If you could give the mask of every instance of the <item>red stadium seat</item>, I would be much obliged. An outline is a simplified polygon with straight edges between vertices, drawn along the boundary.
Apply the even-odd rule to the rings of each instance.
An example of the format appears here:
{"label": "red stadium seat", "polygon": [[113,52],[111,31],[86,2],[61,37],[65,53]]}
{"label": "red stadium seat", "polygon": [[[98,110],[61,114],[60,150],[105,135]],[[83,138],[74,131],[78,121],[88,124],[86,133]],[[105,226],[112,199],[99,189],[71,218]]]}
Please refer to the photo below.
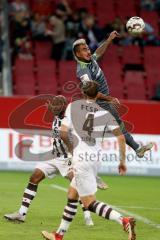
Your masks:
{"label": "red stadium seat", "polygon": [[122,71],[121,64],[119,63],[112,63],[108,64],[105,62],[103,62],[103,66],[102,67],[104,74],[107,79],[107,83],[108,81],[109,86],[113,84],[117,85],[121,84],[122,80]]}
{"label": "red stadium seat", "polygon": [[109,65],[111,63],[115,63],[119,62],[119,54],[120,56],[119,51],[119,47],[117,45],[113,45],[109,47],[106,51],[103,57],[102,62]]}
{"label": "red stadium seat", "polygon": [[45,59],[49,59],[51,58],[52,44],[51,42],[42,42],[39,41],[35,42],[35,56],[37,60]]}
{"label": "red stadium seat", "polygon": [[110,91],[110,95],[119,99],[124,99],[124,87],[122,82],[118,83],[120,84],[110,84],[109,87]]}
{"label": "red stadium seat", "polygon": [[75,61],[61,61],[59,67],[59,79],[61,87],[61,93],[69,99],[71,100],[73,95],[74,94],[78,91],[79,93],[78,85],[79,81],[77,80],[76,73],[76,65]]}
{"label": "red stadium seat", "polygon": [[57,82],[56,69],[56,65],[54,61],[52,60],[42,60],[37,62],[37,76],[38,88],[39,94],[51,94],[56,95],[57,93]]}
{"label": "red stadium seat", "polygon": [[15,62],[15,75],[24,74],[32,74],[34,69],[34,63],[33,59],[29,60],[26,60],[17,58]]}
{"label": "red stadium seat", "polygon": [[144,58],[145,68],[147,75],[147,82],[148,86],[149,96],[150,97],[154,96],[156,87],[157,84],[160,79],[160,73],[159,68],[160,56],[159,51],[160,53],[160,47],[148,46],[147,45],[144,49]]}
{"label": "red stadium seat", "polygon": [[13,78],[14,76],[15,88],[15,93],[21,95],[34,95],[35,93],[35,83],[34,68],[34,64],[33,60],[30,60],[16,59],[15,64],[15,68]]}
{"label": "red stadium seat", "polygon": [[146,98],[146,88],[144,79],[144,75],[143,72],[135,71],[127,71],[125,75],[125,84],[126,86],[128,99],[134,99],[145,100]]}
{"label": "red stadium seat", "polygon": [[75,82],[78,83],[76,75],[76,65],[75,61],[61,61],[59,65],[59,79],[61,87],[65,86],[63,85],[65,84],[69,81],[75,83]]}
{"label": "red stadium seat", "polygon": [[56,62],[53,60],[44,59],[42,60],[37,61],[37,75],[46,76],[46,74],[52,76],[56,74]]}
{"label": "red stadium seat", "polygon": [[130,83],[128,84],[127,85],[127,95],[128,99],[141,100],[146,100],[146,92],[144,88],[144,85],[143,84],[135,83]]}
{"label": "red stadium seat", "polygon": [[159,68],[160,56],[159,51],[160,53],[160,47],[146,46],[144,49],[144,58],[145,68],[147,76],[147,80],[148,88],[149,97],[150,97],[154,96],[156,87],[157,84],[160,79],[160,73]]}
{"label": "red stadium seat", "polygon": [[116,13],[118,17],[119,16],[121,19],[125,19],[128,16],[136,16],[136,11],[135,4],[133,0],[127,1],[129,0],[120,0],[122,1],[117,1],[116,9]]}
{"label": "red stadium seat", "polygon": [[147,76],[147,80],[148,88],[149,96],[150,98],[154,96],[155,94],[155,90],[158,83],[159,81],[160,83],[160,73],[158,68],[152,68],[148,67],[146,70]]}
{"label": "red stadium seat", "polygon": [[98,21],[98,24],[103,27],[104,26],[109,23],[110,23],[114,20],[115,16],[114,1],[109,1],[108,0],[107,5],[105,0],[100,0],[102,1],[97,1],[96,4],[96,13]]}
{"label": "red stadium seat", "polygon": [[[55,79],[52,78],[51,82],[47,84],[44,84],[43,79],[40,80],[39,83],[38,93],[41,94],[51,94],[55,96],[58,94],[57,85],[55,83]],[[53,83],[54,81],[54,85]]]}
{"label": "red stadium seat", "polygon": [[31,5],[32,11],[35,12],[36,12],[42,15],[49,15],[53,13],[54,11],[54,1],[52,0],[35,0],[31,1],[32,4]]}
{"label": "red stadium seat", "polygon": [[119,48],[115,45],[113,45],[109,48],[108,48],[103,58],[102,63],[102,69],[107,80],[108,86],[109,84],[110,94],[118,98],[122,99],[124,98],[123,94],[123,90],[122,73],[122,67],[119,61],[118,55],[120,54],[118,52]]}
{"label": "red stadium seat", "polygon": [[29,96],[35,95],[35,77],[33,76],[24,76],[22,77],[18,77],[16,80],[16,84],[15,88],[16,86],[15,93],[17,95],[29,95],[27,96],[31,95]]}
{"label": "red stadium seat", "polygon": [[141,64],[142,62],[141,56],[141,52],[139,46],[132,45],[130,46],[123,47],[122,58],[123,65],[124,64]]}
{"label": "red stadium seat", "polygon": [[111,23],[115,18],[115,13],[112,11],[110,11],[110,13],[109,11],[107,15],[104,11],[103,13],[98,12],[97,17],[98,21],[98,25],[101,27],[103,27],[109,23]]}
{"label": "red stadium seat", "polygon": [[153,69],[151,68],[146,68],[147,78],[149,83],[152,84],[156,84],[160,79],[160,73],[158,68]]}
{"label": "red stadium seat", "polygon": [[150,46],[146,46],[144,49],[144,61],[145,65],[152,67],[152,68],[159,67],[160,57],[160,47]]}
{"label": "red stadium seat", "polygon": [[84,0],[86,1],[82,0],[73,0],[73,4],[72,2],[74,8],[76,9],[85,8],[91,13],[95,12],[94,11],[94,0]]}
{"label": "red stadium seat", "polygon": [[125,77],[124,80],[126,84],[130,83],[134,83],[136,82],[142,84],[140,83],[144,84],[144,73],[140,71],[128,71],[125,73]]}

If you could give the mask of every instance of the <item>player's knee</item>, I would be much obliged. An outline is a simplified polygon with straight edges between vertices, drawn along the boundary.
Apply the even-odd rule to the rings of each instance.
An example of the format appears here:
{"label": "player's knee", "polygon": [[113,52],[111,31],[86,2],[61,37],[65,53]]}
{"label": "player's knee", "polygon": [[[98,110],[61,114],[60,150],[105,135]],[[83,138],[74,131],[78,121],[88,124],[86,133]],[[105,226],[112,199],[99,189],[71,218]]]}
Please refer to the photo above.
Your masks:
{"label": "player's knee", "polygon": [[39,182],[43,180],[45,177],[44,173],[39,169],[36,169],[33,173],[30,178],[30,182],[34,184],[39,184]]}
{"label": "player's knee", "polygon": [[90,206],[92,206],[96,200],[97,199],[93,196],[89,196],[91,197],[85,197],[81,198],[81,202],[83,203],[85,209],[86,209],[90,210]]}
{"label": "player's knee", "polygon": [[89,209],[90,203],[86,202],[82,202],[84,207],[84,208],[88,210]]}
{"label": "player's knee", "polygon": [[78,194],[76,190],[74,188],[70,187],[68,190],[67,198],[70,199],[74,200],[78,200],[79,198]]}

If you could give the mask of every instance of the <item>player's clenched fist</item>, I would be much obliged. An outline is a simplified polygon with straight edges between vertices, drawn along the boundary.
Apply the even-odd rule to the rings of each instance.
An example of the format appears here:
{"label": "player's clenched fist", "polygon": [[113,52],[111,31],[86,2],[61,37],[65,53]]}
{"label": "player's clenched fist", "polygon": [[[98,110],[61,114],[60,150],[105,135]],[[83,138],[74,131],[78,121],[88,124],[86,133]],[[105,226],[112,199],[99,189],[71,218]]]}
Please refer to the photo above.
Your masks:
{"label": "player's clenched fist", "polygon": [[120,163],[118,167],[119,171],[120,176],[121,175],[125,175],[127,170],[127,168],[125,164],[124,163]]}
{"label": "player's clenched fist", "polygon": [[112,40],[117,37],[120,37],[120,34],[116,31],[112,31],[109,36],[109,39]]}

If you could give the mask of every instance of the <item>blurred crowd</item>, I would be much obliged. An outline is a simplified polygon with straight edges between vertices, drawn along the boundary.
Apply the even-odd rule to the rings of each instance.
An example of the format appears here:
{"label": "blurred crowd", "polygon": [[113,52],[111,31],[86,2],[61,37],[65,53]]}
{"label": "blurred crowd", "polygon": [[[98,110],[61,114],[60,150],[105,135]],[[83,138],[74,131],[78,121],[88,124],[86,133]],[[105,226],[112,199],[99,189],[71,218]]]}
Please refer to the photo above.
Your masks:
{"label": "blurred crowd", "polygon": [[[123,45],[138,44],[142,46],[149,45],[160,45],[160,42],[158,36],[156,36],[154,28],[148,23],[146,23],[145,31],[143,35],[136,38],[131,37],[126,31],[125,25],[130,15],[123,21],[117,17],[111,23],[107,23],[103,28],[98,25],[98,20],[85,8],[78,9],[74,12],[67,0],[63,0],[58,3],[50,15],[43,15],[37,12],[32,11],[23,0],[15,0],[10,3],[10,14],[11,44],[14,58],[17,54],[20,58],[33,58],[34,41],[51,41],[53,44],[51,55],[51,59],[59,60],[63,59],[70,60],[73,58],[72,51],[72,45],[76,38],[85,38],[91,49],[94,50],[109,34],[113,30],[117,30],[121,34],[121,38],[115,40],[115,44]],[[160,4],[160,0],[154,1],[154,2],[154,6],[151,4],[153,1],[149,0],[141,0],[141,7],[150,11],[155,9],[155,1],[156,3],[156,9]]]}
{"label": "blurred crowd", "polygon": [[141,8],[148,11],[160,10],[160,0],[141,0]]}

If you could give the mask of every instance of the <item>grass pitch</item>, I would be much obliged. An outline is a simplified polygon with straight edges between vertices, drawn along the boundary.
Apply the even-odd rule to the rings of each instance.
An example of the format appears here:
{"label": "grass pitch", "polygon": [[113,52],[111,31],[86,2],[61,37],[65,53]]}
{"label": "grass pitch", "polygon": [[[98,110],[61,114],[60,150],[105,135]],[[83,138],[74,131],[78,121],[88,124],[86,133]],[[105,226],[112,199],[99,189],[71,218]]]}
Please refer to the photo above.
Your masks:
{"label": "grass pitch", "polygon": [[[0,172],[0,179],[0,240],[35,240],[42,239],[41,234],[41,230],[48,230],[50,231],[58,227],[64,207],[66,203],[66,192],[55,188],[50,185],[54,184],[65,188],[69,185],[68,181],[60,177],[50,180],[47,179],[40,183],[37,195],[33,201],[27,216],[26,222],[22,224],[18,224],[6,221],[3,217],[4,214],[16,211],[20,206],[24,188],[26,187],[30,173]],[[134,177],[104,176],[103,179],[109,184],[110,188],[105,191],[97,191],[97,199],[115,206],[130,213],[136,214],[139,220],[137,220],[137,240],[160,240],[160,178]],[[64,239],[67,240],[80,240],[84,239],[91,240],[127,240],[127,234],[121,230],[121,226],[114,222],[105,220],[93,214],[92,214],[95,225],[96,226],[90,227],[85,226],[81,209],[79,207],[77,215]]]}

